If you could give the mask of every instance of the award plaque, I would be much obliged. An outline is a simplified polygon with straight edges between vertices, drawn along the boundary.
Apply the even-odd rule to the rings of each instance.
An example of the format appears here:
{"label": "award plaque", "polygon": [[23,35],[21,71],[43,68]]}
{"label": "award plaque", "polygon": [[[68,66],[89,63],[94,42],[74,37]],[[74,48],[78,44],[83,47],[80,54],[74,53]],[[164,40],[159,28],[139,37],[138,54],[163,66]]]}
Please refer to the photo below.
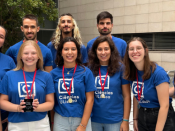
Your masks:
{"label": "award plaque", "polygon": [[33,112],[33,107],[32,102],[33,104],[33,99],[24,99],[25,104],[26,102],[25,106],[27,107],[23,108],[24,112]]}

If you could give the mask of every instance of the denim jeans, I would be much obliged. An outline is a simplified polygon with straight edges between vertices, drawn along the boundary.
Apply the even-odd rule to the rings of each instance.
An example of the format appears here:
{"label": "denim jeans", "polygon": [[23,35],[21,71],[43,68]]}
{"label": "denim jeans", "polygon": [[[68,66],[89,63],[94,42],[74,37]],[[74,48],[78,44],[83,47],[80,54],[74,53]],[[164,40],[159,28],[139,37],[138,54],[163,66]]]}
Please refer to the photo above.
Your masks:
{"label": "denim jeans", "polygon": [[[138,119],[138,127],[139,131],[155,131],[157,121],[159,110],[159,108],[155,109],[157,108],[148,109],[150,108],[142,108],[142,106],[139,110]],[[163,131],[175,131],[175,125],[173,124],[175,123],[174,119],[175,121],[174,116],[174,111],[172,105],[170,104],[167,118],[166,122],[164,126]]]}
{"label": "denim jeans", "polygon": [[[76,129],[79,125],[81,123],[81,119],[83,118],[75,117],[64,117],[55,112],[54,119],[53,131],[76,131]],[[90,118],[86,127],[86,131],[92,131],[91,126],[91,120]]]}
{"label": "denim jeans", "polygon": [[112,124],[108,124],[100,123],[92,122],[92,131],[120,131],[120,128],[122,121],[117,123]]}

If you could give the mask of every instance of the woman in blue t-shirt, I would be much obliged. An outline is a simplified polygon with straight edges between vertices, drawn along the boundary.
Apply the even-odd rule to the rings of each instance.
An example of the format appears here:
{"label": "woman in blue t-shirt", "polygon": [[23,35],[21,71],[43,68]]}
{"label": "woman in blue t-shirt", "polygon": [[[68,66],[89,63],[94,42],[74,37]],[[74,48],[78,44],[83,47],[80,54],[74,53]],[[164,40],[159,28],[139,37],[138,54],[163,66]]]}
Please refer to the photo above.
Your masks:
{"label": "woman in blue t-shirt", "polygon": [[96,90],[94,95],[95,95],[93,108],[92,113],[93,115],[91,119],[92,121],[92,130],[95,131],[129,131],[129,117],[131,105],[131,100],[129,83],[130,82],[123,79],[123,70],[124,68],[122,63],[120,60],[120,56],[116,47],[112,40],[109,37],[105,36],[101,36],[96,39],[96,40],[93,44],[93,45],[89,53],[89,66],[95,77],[95,85],[97,88],[97,92]]}
{"label": "woman in blue t-shirt", "polygon": [[57,67],[51,71],[51,74],[53,78],[55,89],[55,97],[54,116],[54,121],[52,116],[53,131],[57,131],[86,131],[91,131],[91,124],[90,117],[94,100],[94,91],[96,90],[95,86],[94,79],[92,72],[88,68],[83,66],[81,62],[81,59],[80,46],[76,40],[72,37],[66,37],[58,46],[57,50],[56,63],[59,66]]}
{"label": "woman in blue t-shirt", "polygon": [[[175,129],[174,124],[174,120],[173,115],[174,117],[174,112],[173,108],[171,104],[171,98],[169,98],[169,78],[167,74],[164,70],[163,68],[151,61],[150,62],[148,51],[148,46],[147,46],[145,41],[139,37],[135,37],[128,41],[127,50],[124,58],[125,70],[124,74],[125,78],[125,79],[130,80],[131,88],[132,91],[134,96],[133,101],[133,112],[134,130],[137,131],[171,131]],[[138,103],[140,106],[139,110],[138,108]]]}
{"label": "woman in blue t-shirt", "polygon": [[[34,40],[28,40],[22,44],[19,50],[17,61],[17,67],[13,70],[6,73],[1,82],[1,86],[0,91],[1,95],[0,100],[0,105],[3,110],[9,111],[8,120],[9,122],[8,127],[8,131],[23,131],[27,130],[38,131],[50,131],[49,121],[48,119],[47,112],[53,108],[54,104],[54,88],[53,81],[51,75],[43,70],[43,59],[41,51],[38,45]],[[28,102],[32,100],[34,102]]]}
{"label": "woman in blue t-shirt", "polygon": [[[6,35],[6,31],[7,32],[5,28],[2,26],[0,26],[0,64],[1,62],[0,67],[0,84],[1,82],[1,81],[6,72],[10,70],[15,68],[16,67],[14,62],[9,56],[2,54],[2,47],[4,43]],[[0,112],[0,131],[2,130],[2,128],[3,126],[3,131],[7,128],[7,124],[8,120],[7,121],[8,113],[9,112],[2,110]],[[2,125],[1,124],[1,118],[2,120]]]}

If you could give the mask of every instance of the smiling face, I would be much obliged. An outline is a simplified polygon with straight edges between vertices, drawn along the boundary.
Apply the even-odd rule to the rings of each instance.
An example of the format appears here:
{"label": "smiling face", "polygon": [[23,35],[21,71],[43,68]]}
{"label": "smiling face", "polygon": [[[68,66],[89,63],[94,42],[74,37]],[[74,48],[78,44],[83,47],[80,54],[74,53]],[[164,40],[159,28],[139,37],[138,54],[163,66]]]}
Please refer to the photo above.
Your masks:
{"label": "smiling face", "polygon": [[36,65],[39,58],[36,50],[34,46],[30,45],[26,45],[28,46],[25,46],[22,52],[22,58],[21,58],[24,64],[24,68],[29,68],[32,69],[30,68],[35,69],[36,67]]}
{"label": "smiling face", "polygon": [[36,42],[37,38],[37,31],[38,33],[40,28],[41,27],[37,26],[36,20],[26,18],[26,19],[23,20],[23,26],[21,26],[21,30],[24,34],[25,40],[35,40]]}
{"label": "smiling face", "polygon": [[111,34],[112,29],[113,25],[111,22],[111,19],[110,18],[107,18],[99,20],[99,23],[97,25],[98,30],[101,35],[107,35]]}
{"label": "smiling face", "polygon": [[5,31],[1,26],[0,29],[0,48],[3,46],[5,39],[6,32]]}
{"label": "smiling face", "polygon": [[78,53],[77,48],[75,44],[76,43],[69,41],[71,42],[68,42],[64,43],[62,51],[62,56],[64,60],[64,65],[68,65],[73,67],[74,65],[75,67],[77,55]]}
{"label": "smiling face", "polygon": [[60,23],[59,27],[62,32],[63,33],[67,34],[71,33],[74,28],[73,21],[71,16],[65,15],[66,16],[62,16],[60,19]]}
{"label": "smiling face", "polygon": [[137,64],[141,65],[144,65],[144,62],[145,50],[141,42],[139,41],[133,41],[129,43],[128,53],[129,55],[130,60],[136,65],[136,64],[139,65]]}
{"label": "smiling face", "polygon": [[105,41],[105,42],[100,43],[98,46],[96,51],[97,55],[98,58],[101,65],[108,65],[111,54],[111,50],[109,45],[108,42]]}

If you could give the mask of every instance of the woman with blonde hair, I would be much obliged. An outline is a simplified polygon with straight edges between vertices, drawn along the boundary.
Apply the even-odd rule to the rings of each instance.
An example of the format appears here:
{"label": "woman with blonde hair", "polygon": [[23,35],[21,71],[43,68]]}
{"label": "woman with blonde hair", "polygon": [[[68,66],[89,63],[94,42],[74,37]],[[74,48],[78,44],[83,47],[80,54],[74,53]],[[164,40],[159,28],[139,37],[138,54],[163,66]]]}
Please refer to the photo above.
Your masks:
{"label": "woman with blonde hair", "polygon": [[[124,74],[125,78],[126,79],[130,81],[131,89],[133,93],[134,96],[133,101],[133,113],[134,127],[134,131],[172,131],[175,129],[174,122],[174,111],[171,102],[173,101],[172,100],[169,96],[169,77],[163,68],[158,65],[154,62],[150,61],[148,51],[148,47],[143,39],[139,37],[134,37],[128,41],[127,49],[126,53],[124,57],[125,70]],[[138,108],[138,103],[140,106],[139,110]]]}
{"label": "woman with blonde hair", "polygon": [[0,91],[1,95],[0,100],[0,105],[2,109],[9,111],[8,120],[9,121],[8,128],[9,131],[31,130],[34,131],[50,131],[49,121],[48,119],[47,112],[53,108],[54,102],[54,90],[53,81],[51,75],[43,70],[43,59],[41,51],[39,47],[34,40],[28,40],[21,45],[17,58],[17,67],[12,71],[7,72],[3,78],[1,85]]}

